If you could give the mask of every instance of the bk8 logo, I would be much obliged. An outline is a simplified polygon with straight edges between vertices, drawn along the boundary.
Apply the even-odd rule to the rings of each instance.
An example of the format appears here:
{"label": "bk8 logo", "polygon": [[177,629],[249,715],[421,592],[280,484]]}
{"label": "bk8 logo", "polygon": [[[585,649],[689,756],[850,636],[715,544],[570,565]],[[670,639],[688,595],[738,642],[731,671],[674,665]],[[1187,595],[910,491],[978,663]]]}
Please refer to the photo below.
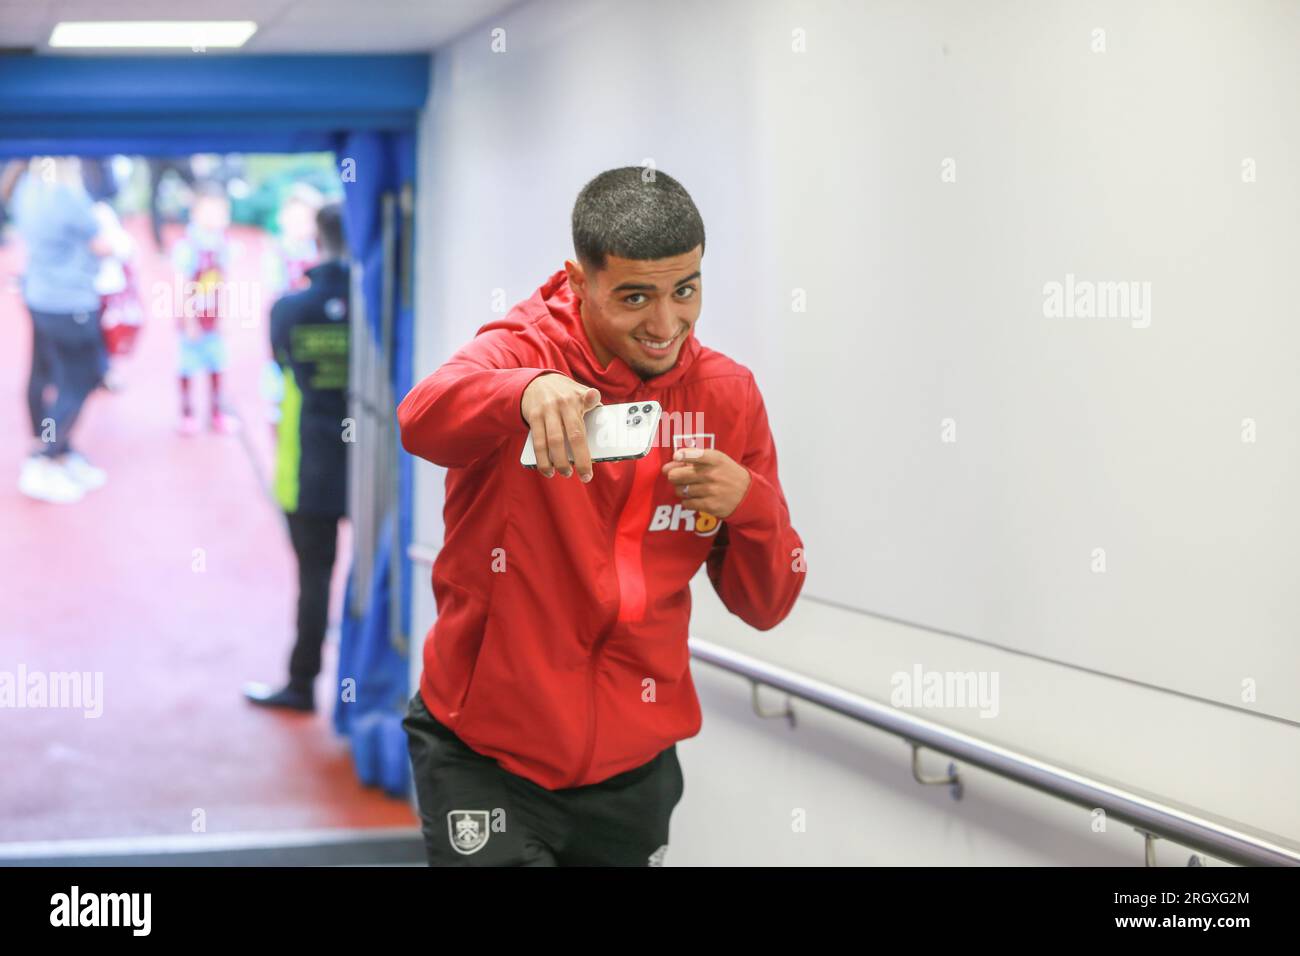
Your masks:
{"label": "bk8 logo", "polygon": [[715,535],[721,523],[717,517],[709,513],[683,507],[679,504],[657,506],[651,519],[648,530],[652,532],[686,530],[703,537]]}

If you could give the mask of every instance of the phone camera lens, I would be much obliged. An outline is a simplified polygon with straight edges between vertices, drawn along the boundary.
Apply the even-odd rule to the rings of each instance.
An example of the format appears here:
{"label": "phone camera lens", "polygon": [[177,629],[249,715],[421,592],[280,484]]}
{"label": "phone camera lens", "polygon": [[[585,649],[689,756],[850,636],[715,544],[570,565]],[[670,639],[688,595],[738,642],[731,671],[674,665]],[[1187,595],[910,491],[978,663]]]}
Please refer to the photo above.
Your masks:
{"label": "phone camera lens", "polygon": [[641,415],[637,415],[632,419],[631,424],[635,426],[641,423],[642,419]]}
{"label": "phone camera lens", "polygon": [[641,409],[643,413],[648,414],[652,411],[652,405],[646,404]]}

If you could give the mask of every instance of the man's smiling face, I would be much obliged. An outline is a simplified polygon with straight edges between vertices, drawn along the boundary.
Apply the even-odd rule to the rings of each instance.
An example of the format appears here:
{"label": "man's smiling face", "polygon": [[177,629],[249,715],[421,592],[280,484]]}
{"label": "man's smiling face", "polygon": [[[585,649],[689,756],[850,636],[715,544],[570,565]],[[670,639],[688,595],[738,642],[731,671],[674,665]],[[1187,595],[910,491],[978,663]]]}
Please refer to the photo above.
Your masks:
{"label": "man's smiling face", "polygon": [[637,260],[607,256],[604,269],[590,270],[573,261],[565,262],[570,282],[579,300],[582,319],[592,348],[602,365],[607,367],[616,355],[646,380],[672,369],[699,316],[702,306],[700,269],[703,247],[699,246],[686,254],[661,259]]}

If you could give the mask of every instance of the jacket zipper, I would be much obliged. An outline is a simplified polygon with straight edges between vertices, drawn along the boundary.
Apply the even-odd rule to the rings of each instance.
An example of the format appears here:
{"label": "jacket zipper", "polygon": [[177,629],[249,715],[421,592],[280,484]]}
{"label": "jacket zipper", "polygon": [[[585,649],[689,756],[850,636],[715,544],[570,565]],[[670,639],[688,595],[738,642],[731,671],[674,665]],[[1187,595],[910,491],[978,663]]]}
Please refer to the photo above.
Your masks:
{"label": "jacket zipper", "polygon": [[[590,652],[588,678],[589,700],[588,738],[581,767],[574,779],[572,786],[579,786],[582,779],[589,770],[594,757],[596,734],[596,677],[598,652],[615,628],[619,626],[619,610],[622,604],[622,588],[617,566],[615,566],[615,581],[619,594],[619,600],[616,609],[615,621],[605,633],[599,636],[593,644]],[[611,553],[615,550],[622,514],[635,491],[636,477],[634,465],[627,495],[620,504],[619,516],[613,524],[610,539]],[[629,400],[638,401],[645,388],[638,388]]]}
{"label": "jacket zipper", "polygon": [[594,758],[596,727],[596,671],[597,653],[601,644],[607,639],[608,633],[600,638],[593,644],[590,659],[588,678],[589,690],[589,706],[588,739],[581,768],[575,777],[572,786],[579,786],[583,777],[588,771]]}

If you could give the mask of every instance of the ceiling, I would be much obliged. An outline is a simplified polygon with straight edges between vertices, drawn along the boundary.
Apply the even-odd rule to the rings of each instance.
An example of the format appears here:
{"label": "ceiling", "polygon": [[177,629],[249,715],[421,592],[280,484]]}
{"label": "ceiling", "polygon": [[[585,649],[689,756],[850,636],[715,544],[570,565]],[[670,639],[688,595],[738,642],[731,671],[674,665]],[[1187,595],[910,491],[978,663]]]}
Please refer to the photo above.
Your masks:
{"label": "ceiling", "polygon": [[137,20],[251,20],[259,24],[256,34],[239,50],[225,50],[221,53],[379,53],[426,52],[518,4],[519,0],[0,0],[0,48],[31,48],[51,55],[101,53],[116,55],[128,52],[175,54],[185,51],[51,50],[46,45],[53,27],[58,21]]}

